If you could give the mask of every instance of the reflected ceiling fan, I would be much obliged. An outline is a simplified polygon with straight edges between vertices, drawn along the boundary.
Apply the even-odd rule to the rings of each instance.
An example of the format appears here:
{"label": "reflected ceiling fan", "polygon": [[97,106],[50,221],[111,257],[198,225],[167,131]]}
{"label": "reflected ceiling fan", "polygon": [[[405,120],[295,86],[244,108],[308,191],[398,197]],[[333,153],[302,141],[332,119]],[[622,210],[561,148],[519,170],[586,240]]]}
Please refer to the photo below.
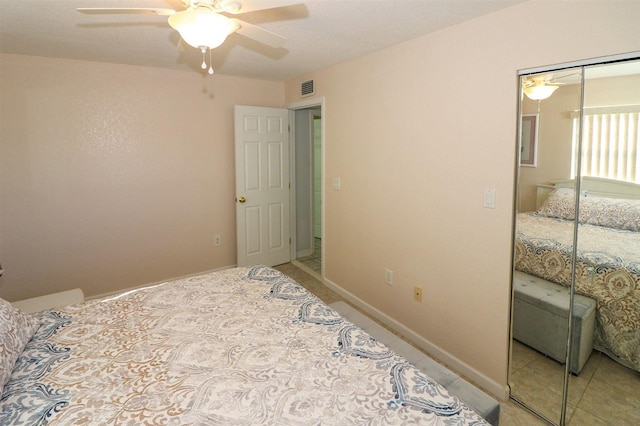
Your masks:
{"label": "reflected ceiling fan", "polygon": [[[166,8],[78,8],[77,11],[86,14],[151,14],[167,16],[169,25],[177,31],[186,43],[202,52],[203,56],[202,69],[207,68],[204,58],[206,51],[220,46],[230,34],[237,33],[271,47],[278,48],[282,47],[287,40],[286,38],[260,27],[248,23],[239,19],[227,16],[303,3],[301,0],[180,0],[185,9],[180,11]],[[213,70],[210,64],[208,73],[213,75]]]}
{"label": "reflected ceiling fan", "polygon": [[559,80],[574,76],[575,75],[579,75],[580,73],[574,72],[556,77],[552,74],[533,75],[533,76],[523,78],[522,85],[522,92],[530,99],[539,101],[549,98],[561,85],[570,84],[572,82],[563,82]]}

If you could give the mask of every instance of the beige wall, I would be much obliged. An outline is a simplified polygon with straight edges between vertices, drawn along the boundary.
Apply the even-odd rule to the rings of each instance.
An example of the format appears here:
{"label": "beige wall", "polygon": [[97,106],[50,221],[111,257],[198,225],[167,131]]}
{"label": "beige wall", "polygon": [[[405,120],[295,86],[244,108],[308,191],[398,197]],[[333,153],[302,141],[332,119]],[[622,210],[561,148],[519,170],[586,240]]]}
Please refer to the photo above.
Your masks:
{"label": "beige wall", "polygon": [[636,105],[640,104],[640,75],[624,76],[608,78],[597,78],[589,79],[589,74],[587,70],[584,93],[585,97],[585,107],[611,106],[620,105]]}
{"label": "beige wall", "polygon": [[[282,107],[284,84],[257,80],[119,65],[8,55],[2,55],[0,70],[0,258],[6,274],[0,279],[0,296],[11,301],[81,286],[88,296],[232,265],[236,263],[234,185],[233,104],[245,104]],[[218,233],[222,238],[222,246],[214,247],[213,238]]]}
{"label": "beige wall", "polygon": [[536,113],[539,106],[538,119],[538,132],[537,167],[520,167],[520,173],[518,191],[519,212],[525,212],[534,211],[536,207],[536,185],[562,179],[569,179],[571,172],[572,139],[573,133],[573,120],[568,112],[579,110],[581,102],[581,94],[580,85],[567,85],[557,89],[551,97],[540,102],[523,99],[522,106],[523,113]]}
{"label": "beige wall", "polygon": [[[531,67],[639,50],[636,16],[640,16],[640,2],[533,2],[526,3],[289,81],[286,86],[286,103],[297,103],[300,82],[314,77],[318,96],[325,97],[325,270],[327,281],[341,287],[370,306],[410,328],[432,348],[444,350],[446,360],[496,394],[504,394],[507,378],[509,331],[513,193],[517,108],[517,70]],[[484,188],[497,190],[496,209],[485,209],[482,205]],[[412,301],[412,286],[423,286],[423,303]],[[384,284],[384,267],[394,271],[394,286]],[[332,178],[342,178],[342,190],[331,190]]]}

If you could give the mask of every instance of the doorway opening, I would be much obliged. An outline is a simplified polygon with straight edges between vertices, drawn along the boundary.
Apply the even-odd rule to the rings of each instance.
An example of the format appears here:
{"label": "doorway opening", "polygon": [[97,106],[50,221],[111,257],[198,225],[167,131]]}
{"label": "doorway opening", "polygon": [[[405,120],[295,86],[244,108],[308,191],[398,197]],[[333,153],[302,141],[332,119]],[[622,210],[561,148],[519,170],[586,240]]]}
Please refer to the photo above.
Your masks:
{"label": "doorway opening", "polygon": [[292,263],[319,279],[323,276],[324,237],[323,226],[323,147],[324,141],[323,104],[322,100],[312,99],[307,102],[290,106],[293,126],[292,162],[293,180],[293,202],[294,210],[292,228]]}

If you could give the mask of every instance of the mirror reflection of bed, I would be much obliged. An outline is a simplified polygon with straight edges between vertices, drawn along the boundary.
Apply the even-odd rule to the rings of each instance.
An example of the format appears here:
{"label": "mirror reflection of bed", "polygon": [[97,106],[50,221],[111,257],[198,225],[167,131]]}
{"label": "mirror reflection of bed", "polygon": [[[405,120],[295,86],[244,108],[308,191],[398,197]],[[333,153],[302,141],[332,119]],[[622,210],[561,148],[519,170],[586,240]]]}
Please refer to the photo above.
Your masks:
{"label": "mirror reflection of bed", "polygon": [[[598,320],[593,337],[595,347],[633,369],[640,370],[639,338],[640,318],[636,309],[640,306],[640,294],[636,291],[640,277],[640,197],[640,185],[602,179],[584,178],[582,184],[578,233],[579,237],[575,284],[577,293],[598,302]],[[526,274],[551,283],[568,283],[571,279],[571,255],[567,249],[573,242],[573,222],[575,202],[573,182],[568,181],[557,183],[536,212],[519,214],[516,243],[516,270],[524,274],[515,275],[522,280]],[[572,367],[572,373],[579,374],[584,365]],[[598,184],[599,191],[592,191],[592,183]],[[548,286],[550,293],[556,292],[552,286]]]}
{"label": "mirror reflection of bed", "polygon": [[[521,162],[518,185],[518,202],[515,228],[514,267],[513,342],[510,381],[514,397],[554,423],[581,424],[602,420],[609,424],[638,424],[640,409],[640,166],[636,176],[638,123],[640,111],[640,74],[637,70],[622,75],[602,73],[616,70],[612,65],[584,69],[584,104],[582,104],[581,68],[571,68],[552,74],[566,81],[548,98],[539,102],[522,97],[521,114],[537,117],[535,166]],[[620,164],[599,164],[591,159],[599,152],[598,143],[603,151],[628,149],[631,154]],[[572,345],[568,366],[566,412],[562,413],[565,384],[566,348],[569,337]],[[614,129],[620,117],[630,122],[624,124],[635,140]],[[583,131],[582,150],[578,152],[577,129]],[[606,138],[619,140],[616,146],[608,148],[604,142]],[[575,226],[576,192],[579,196],[577,226]],[[585,124],[576,127],[582,107]],[[573,332],[569,335],[569,312]],[[582,176],[578,182],[568,177]],[[569,292],[573,283],[575,294]],[[576,257],[573,263],[574,244]]]}

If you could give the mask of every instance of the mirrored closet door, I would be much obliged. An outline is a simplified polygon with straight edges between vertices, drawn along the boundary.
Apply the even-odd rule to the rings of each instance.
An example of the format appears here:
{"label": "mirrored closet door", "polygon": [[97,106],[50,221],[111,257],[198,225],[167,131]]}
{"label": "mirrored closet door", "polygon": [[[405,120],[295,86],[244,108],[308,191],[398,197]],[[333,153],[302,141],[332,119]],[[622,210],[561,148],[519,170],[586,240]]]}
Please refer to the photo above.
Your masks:
{"label": "mirrored closet door", "polygon": [[520,106],[518,172],[516,187],[513,293],[513,333],[510,381],[511,397],[553,424],[640,424],[640,278],[640,160],[638,156],[640,112],[640,60],[625,59],[612,63],[576,66],[521,74],[520,79]]}

